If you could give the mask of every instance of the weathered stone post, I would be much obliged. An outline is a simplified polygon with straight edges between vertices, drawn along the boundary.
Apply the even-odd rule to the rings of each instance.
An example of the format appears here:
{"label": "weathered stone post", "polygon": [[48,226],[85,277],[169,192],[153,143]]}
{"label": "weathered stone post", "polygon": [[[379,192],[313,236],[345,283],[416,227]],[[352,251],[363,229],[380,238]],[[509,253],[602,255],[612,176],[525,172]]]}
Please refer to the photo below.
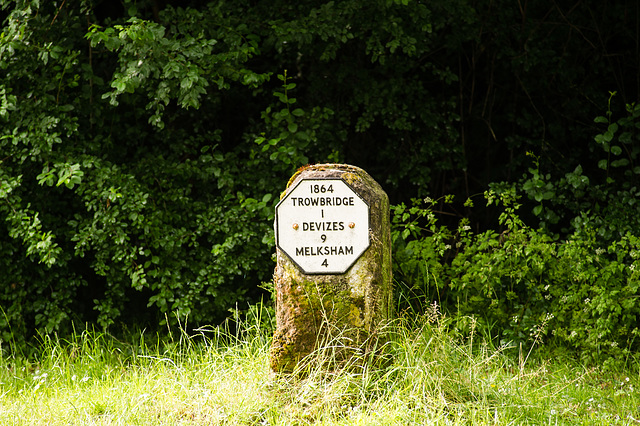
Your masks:
{"label": "weathered stone post", "polygon": [[271,367],[276,372],[292,372],[301,360],[322,345],[337,337],[330,345],[338,349],[337,356],[345,360],[355,353],[366,352],[376,345],[381,328],[390,318],[392,291],[392,277],[389,202],[387,196],[378,183],[362,169],[344,164],[318,164],[301,169],[290,180],[276,209],[275,227],[277,252],[277,264],[274,274],[276,297],[276,328],[271,350]]}

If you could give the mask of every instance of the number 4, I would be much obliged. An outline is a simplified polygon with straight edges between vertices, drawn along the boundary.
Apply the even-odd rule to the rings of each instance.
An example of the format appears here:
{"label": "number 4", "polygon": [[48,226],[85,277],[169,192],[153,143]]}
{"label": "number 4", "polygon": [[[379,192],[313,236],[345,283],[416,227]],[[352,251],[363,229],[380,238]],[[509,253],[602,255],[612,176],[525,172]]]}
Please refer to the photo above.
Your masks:
{"label": "number 4", "polygon": [[327,259],[324,259],[323,263],[320,265],[323,266],[328,267],[328,263]]}

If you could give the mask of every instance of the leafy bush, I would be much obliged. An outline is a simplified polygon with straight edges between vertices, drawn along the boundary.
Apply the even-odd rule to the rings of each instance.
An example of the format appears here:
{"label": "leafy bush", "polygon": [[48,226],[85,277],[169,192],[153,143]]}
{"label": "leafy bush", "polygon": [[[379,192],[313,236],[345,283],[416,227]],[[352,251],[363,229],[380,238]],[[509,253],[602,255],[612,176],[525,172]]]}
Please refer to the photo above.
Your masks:
{"label": "leafy bush", "polygon": [[0,43],[0,120],[2,124],[0,170],[0,213],[5,225],[1,228],[0,287],[0,339],[32,335],[34,328],[49,332],[70,330],[72,322],[96,321],[104,328],[121,321],[142,325],[158,323],[165,313],[175,311],[180,319],[188,315],[193,322],[218,322],[235,303],[250,299],[252,289],[243,282],[266,280],[270,274],[273,206],[277,189],[266,175],[247,173],[258,161],[245,163],[240,150],[222,149],[224,132],[212,119],[224,119],[223,92],[254,90],[270,76],[250,70],[245,64],[256,54],[256,41],[242,22],[212,7],[203,12],[168,7],[159,18],[168,25],[135,18],[103,27],[89,23],[96,19],[90,1],[71,6],[26,1],[10,5],[2,3],[7,15]]}
{"label": "leafy bush", "polygon": [[[626,102],[637,95],[638,43],[634,4],[584,0],[580,6],[541,3],[522,8],[510,0],[498,0],[485,4],[469,0],[358,0],[248,1],[220,2],[163,0],[81,1],[0,0],[0,301],[0,338],[31,335],[35,329],[63,332],[76,323],[155,325],[172,310],[194,322],[218,322],[234,305],[258,300],[258,284],[269,279],[273,266],[273,208],[286,180],[303,164],[340,160],[364,168],[386,188],[400,220],[415,207],[400,207],[414,196],[453,194],[462,199],[485,190],[491,181],[516,181],[531,165],[525,152],[536,152],[538,165],[520,182],[533,200],[528,204],[557,242],[579,229],[610,233],[605,249],[635,227],[636,189],[617,184],[629,179],[622,171],[635,173],[635,106],[627,122],[613,120],[616,108],[592,125],[606,127],[591,151],[583,142],[593,129],[585,124],[607,101],[606,90],[615,89]],[[399,266],[410,290],[420,280],[421,291],[444,299],[456,296],[440,275],[448,273],[465,232],[495,227],[493,206],[450,232],[424,215],[417,224],[434,232],[432,241],[397,236]],[[522,238],[537,239],[528,230]],[[529,208],[522,219],[529,224]]]}
{"label": "leafy bush", "polygon": [[[396,256],[396,277],[405,281],[404,286],[414,297],[423,296],[422,304],[436,298],[454,319],[458,319],[458,327],[464,328],[468,316],[476,317],[481,328],[502,344],[511,343],[528,345],[548,339],[555,344],[575,350],[587,360],[606,360],[610,363],[624,362],[631,353],[640,349],[638,321],[640,317],[640,302],[637,298],[640,285],[640,237],[628,232],[609,244],[603,241],[595,227],[581,228],[561,241],[556,241],[543,229],[534,229],[524,224],[518,215],[517,195],[513,187],[504,192],[488,191],[485,195],[488,204],[501,203],[503,210],[498,222],[505,230],[501,233],[491,230],[473,234],[464,219],[456,231],[437,226],[432,201],[424,205],[420,203],[409,209],[402,205],[394,209],[394,236]],[[426,218],[429,226],[421,233],[415,234],[419,218]]]}

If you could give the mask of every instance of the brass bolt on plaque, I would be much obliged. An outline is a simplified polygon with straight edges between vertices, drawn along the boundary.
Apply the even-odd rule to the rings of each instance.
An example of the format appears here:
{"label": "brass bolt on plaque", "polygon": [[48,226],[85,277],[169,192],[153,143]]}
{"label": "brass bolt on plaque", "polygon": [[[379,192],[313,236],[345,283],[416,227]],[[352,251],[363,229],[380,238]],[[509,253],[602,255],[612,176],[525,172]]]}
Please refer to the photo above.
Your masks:
{"label": "brass bolt on plaque", "polygon": [[293,227],[294,230],[298,230],[299,228],[299,227],[298,223],[294,223],[292,227]]}
{"label": "brass bolt on plaque", "polygon": [[348,226],[349,226],[349,228],[353,229],[355,227],[355,223],[354,222],[350,222]]}

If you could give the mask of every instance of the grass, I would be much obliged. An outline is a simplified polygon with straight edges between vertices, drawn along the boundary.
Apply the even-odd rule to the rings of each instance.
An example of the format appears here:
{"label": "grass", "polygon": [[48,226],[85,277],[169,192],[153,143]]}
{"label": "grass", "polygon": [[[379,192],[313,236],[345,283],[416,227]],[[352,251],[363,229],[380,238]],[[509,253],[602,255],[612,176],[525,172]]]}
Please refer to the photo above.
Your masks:
{"label": "grass", "polygon": [[[43,337],[41,355],[37,361],[6,357],[0,360],[0,425],[299,425],[518,424],[613,424],[628,425],[640,423],[639,377],[637,373],[601,371],[596,368],[585,368],[572,361],[536,360],[522,356],[507,355],[506,348],[494,348],[472,334],[462,341],[453,337],[443,322],[432,317],[398,319],[390,328],[388,350],[390,361],[383,367],[360,366],[331,371],[309,364],[305,376],[274,376],[269,369],[269,332],[261,327],[245,325],[237,334],[216,329],[198,330],[191,335],[181,332],[162,341],[149,339],[143,333],[135,341],[124,343],[102,333],[86,332],[65,340]],[[317,357],[330,352],[320,351]]]}

